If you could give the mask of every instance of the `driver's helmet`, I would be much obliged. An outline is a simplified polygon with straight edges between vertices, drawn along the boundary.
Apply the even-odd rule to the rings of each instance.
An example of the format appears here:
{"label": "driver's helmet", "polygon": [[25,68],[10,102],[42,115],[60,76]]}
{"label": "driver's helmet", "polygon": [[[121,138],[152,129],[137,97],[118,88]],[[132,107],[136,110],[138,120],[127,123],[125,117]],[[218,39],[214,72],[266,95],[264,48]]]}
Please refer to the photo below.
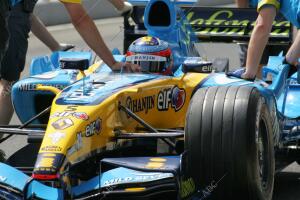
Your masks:
{"label": "driver's helmet", "polygon": [[172,59],[171,56],[171,51],[167,42],[163,41],[156,37],[146,36],[138,39],[133,42],[129,47],[126,57],[126,61],[141,66],[142,72],[157,73],[166,75],[170,75],[172,73],[171,66]]}

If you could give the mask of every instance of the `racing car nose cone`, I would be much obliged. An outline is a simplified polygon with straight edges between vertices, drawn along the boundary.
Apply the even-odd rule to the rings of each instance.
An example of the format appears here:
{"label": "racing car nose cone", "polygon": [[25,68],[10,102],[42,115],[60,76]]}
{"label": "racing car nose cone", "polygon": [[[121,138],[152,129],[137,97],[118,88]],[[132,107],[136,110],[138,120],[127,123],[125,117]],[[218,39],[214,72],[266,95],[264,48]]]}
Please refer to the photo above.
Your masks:
{"label": "racing car nose cone", "polygon": [[37,161],[35,165],[32,177],[35,179],[44,180],[50,180],[57,179],[59,178],[59,174],[58,172],[61,167],[62,164],[65,157],[63,154],[53,153],[39,153],[38,156]]}

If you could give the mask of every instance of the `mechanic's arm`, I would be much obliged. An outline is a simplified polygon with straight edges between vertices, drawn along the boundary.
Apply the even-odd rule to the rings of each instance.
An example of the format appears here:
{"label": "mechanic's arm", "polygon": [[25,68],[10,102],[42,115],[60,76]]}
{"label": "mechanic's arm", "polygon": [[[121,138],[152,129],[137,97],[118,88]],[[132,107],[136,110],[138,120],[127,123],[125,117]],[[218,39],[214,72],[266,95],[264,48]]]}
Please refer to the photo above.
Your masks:
{"label": "mechanic's arm", "polygon": [[249,7],[249,0],[235,0],[236,4],[238,8],[245,8]]}
{"label": "mechanic's arm", "polygon": [[265,48],[272,28],[272,24],[275,18],[276,14],[276,8],[273,6],[266,6],[262,8],[261,9],[257,18],[255,26],[251,35],[251,36],[248,49],[246,67],[246,71],[244,75],[242,76],[245,78],[251,79],[255,77],[257,72],[258,68],[264,49]]}
{"label": "mechanic's arm", "polygon": [[106,45],[103,40],[95,24],[88,14],[86,12],[84,8],[81,4],[73,3],[64,3],[65,6],[71,18],[71,20],[74,26],[85,41],[91,49],[93,49],[96,53],[108,66],[113,67],[116,63],[115,59]]}
{"label": "mechanic's arm", "polygon": [[132,72],[137,72],[141,71],[140,66],[129,63],[125,63],[117,62],[103,40],[94,22],[86,12],[84,8],[81,4],[75,3],[71,3],[63,2],[71,18],[72,23],[82,37],[91,49],[113,70],[120,70],[124,66],[125,71]]}
{"label": "mechanic's arm", "polygon": [[33,14],[31,14],[31,30],[34,35],[48,47],[52,51],[56,51],[60,50],[60,45],[50,33],[43,24],[38,17]]}

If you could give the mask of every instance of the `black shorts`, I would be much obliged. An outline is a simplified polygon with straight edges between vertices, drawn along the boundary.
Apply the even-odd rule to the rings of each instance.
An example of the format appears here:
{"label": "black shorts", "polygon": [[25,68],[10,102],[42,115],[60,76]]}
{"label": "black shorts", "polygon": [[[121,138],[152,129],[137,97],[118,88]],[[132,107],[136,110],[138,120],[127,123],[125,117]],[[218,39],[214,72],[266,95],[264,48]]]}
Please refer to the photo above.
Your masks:
{"label": "black shorts", "polygon": [[5,55],[2,61],[2,64],[0,70],[0,77],[8,81],[17,81],[20,77],[20,75],[24,68],[28,46],[28,35],[30,31],[31,26],[30,17],[30,13],[23,11],[23,4],[18,4],[11,10],[10,15],[8,21],[8,28],[10,36],[9,39],[9,45]]}
{"label": "black shorts", "polygon": [[8,9],[9,11],[8,1],[4,0],[4,1],[1,0],[0,7],[0,69],[1,67],[1,62],[7,49],[9,35],[8,32],[7,22],[8,16]]}

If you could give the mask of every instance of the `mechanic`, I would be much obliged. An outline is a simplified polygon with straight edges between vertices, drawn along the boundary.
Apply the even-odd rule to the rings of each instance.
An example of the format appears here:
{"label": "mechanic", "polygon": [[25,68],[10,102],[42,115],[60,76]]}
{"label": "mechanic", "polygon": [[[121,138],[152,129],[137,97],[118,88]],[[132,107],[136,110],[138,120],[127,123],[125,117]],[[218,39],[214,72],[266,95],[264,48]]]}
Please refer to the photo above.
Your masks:
{"label": "mechanic", "polygon": [[[298,28],[300,27],[300,21],[298,21],[300,14],[300,0],[250,0],[251,4],[257,6],[258,15],[254,29],[251,36],[248,49],[246,65],[246,69],[240,69],[234,72],[229,72],[228,75],[253,81],[255,79],[263,52],[263,51],[266,46],[268,39],[270,33],[272,28],[272,24],[275,18],[277,12],[280,11],[286,19],[290,21],[292,24]],[[300,56],[300,36],[298,31],[295,40],[289,49],[283,62],[290,65],[290,69],[288,77],[297,71],[297,67],[298,59]]]}
{"label": "mechanic", "polygon": [[[246,61],[247,51],[248,45],[246,44],[239,44],[240,49],[239,54],[240,62],[241,66],[245,66],[246,65]],[[251,7],[251,8],[254,6],[249,4],[249,0],[235,0],[236,4],[238,8],[246,8]]]}
{"label": "mechanic", "polygon": [[[280,54],[283,50],[284,55],[288,51],[289,45],[267,45],[263,52],[263,53],[262,57],[260,61],[259,68],[257,75],[260,79],[261,77],[261,68],[268,63],[269,56],[276,56]],[[240,63],[242,67],[245,67],[246,66],[246,62],[247,54],[248,44],[242,43],[240,44],[239,45],[240,49],[239,53]],[[250,7],[251,8],[256,7],[256,1],[246,0],[236,0],[236,4],[238,8],[246,8]]]}
{"label": "mechanic", "polygon": [[[104,42],[94,22],[89,16],[84,8],[81,4],[81,0],[59,0],[63,2],[71,18],[72,23],[88,45],[104,62],[114,70],[119,70],[124,67],[127,71],[131,71],[136,72],[141,71],[139,66],[128,63],[117,62],[114,58],[112,54]],[[127,13],[131,13],[132,9],[132,5],[129,3],[122,0],[110,0],[110,1],[122,15],[126,15]]]}
{"label": "mechanic", "polygon": [[[8,23],[7,23],[9,15],[9,9],[19,3],[22,0],[1,0],[0,5],[0,69],[2,66],[2,61],[8,47],[9,34],[8,27]],[[0,148],[0,161],[4,161],[4,153]],[[3,89],[0,86],[0,91]],[[1,133],[0,135],[0,139],[2,137]],[[1,91],[0,93],[0,97],[1,95]]]}
{"label": "mechanic", "polygon": [[36,15],[32,14],[31,15],[31,30],[33,34],[49,48],[52,52],[57,51],[66,51],[75,47],[74,45],[69,44],[59,43],[51,34],[47,29],[43,23]]}
{"label": "mechanic", "polygon": [[[13,83],[18,80],[24,67],[28,43],[27,39],[30,28],[30,19],[31,13],[37,0],[24,0],[23,2],[17,5],[12,9],[10,18],[9,19],[9,29],[11,33],[10,43],[8,51],[2,62],[0,86],[0,124],[8,124],[13,114],[13,107],[12,107],[10,94]],[[92,46],[91,46],[105,62],[115,70],[119,69],[123,66],[128,67],[128,70],[137,71],[139,70],[139,66],[116,62],[103,41],[94,23],[85,13],[84,9],[80,3],[80,0],[61,0],[69,2],[64,4],[69,11],[72,18],[72,22],[82,35]],[[32,16],[33,27],[32,28],[33,33],[40,39],[53,51],[62,50],[67,50],[73,46],[60,44],[55,40],[36,16]],[[111,0],[111,3],[115,6],[119,13],[124,14],[130,12],[132,9],[132,5],[122,0]],[[77,3],[68,3],[72,1]]]}
{"label": "mechanic", "polygon": [[[10,94],[12,83],[19,78],[21,72],[24,66],[26,53],[28,44],[27,43],[28,33],[30,29],[29,14],[32,11],[37,0],[24,0],[22,4],[19,4],[13,8],[10,19],[11,21],[16,20],[8,24],[12,35],[10,40],[11,44],[9,50],[4,60],[2,61],[6,51],[8,42],[9,34],[7,22],[9,11],[9,7],[18,3],[23,0],[1,0],[0,9],[0,64],[1,73],[0,88],[0,124],[8,124],[13,114],[13,109],[11,102]],[[133,71],[139,71],[139,66],[118,62],[115,61],[111,53],[106,46],[94,23],[86,13],[79,0],[63,0],[66,7],[70,14],[73,23],[82,36],[96,53],[114,70],[120,69],[123,67],[128,70]],[[51,35],[46,31],[38,19],[33,16],[32,21],[37,25],[33,27],[33,30],[42,41],[46,43],[51,50],[62,50],[62,48],[68,48],[70,47],[55,44],[54,38],[50,38]],[[132,9],[132,5],[122,0],[111,0],[111,2],[121,14],[131,13]],[[17,66],[15,71],[11,71],[10,66]],[[4,68],[10,68],[7,70]],[[0,159],[2,154],[0,153]]]}
{"label": "mechanic", "polygon": [[146,36],[137,39],[130,45],[126,54],[126,62],[139,65],[142,72],[150,73],[154,73],[166,75],[170,75],[174,72],[172,72],[173,61],[171,51],[167,42],[163,41],[156,37]]}
{"label": "mechanic", "polygon": [[12,8],[8,20],[8,28],[10,35],[8,48],[5,54],[1,63],[0,74],[1,79],[0,82],[0,124],[4,125],[8,124],[12,116],[13,112],[13,108],[11,102],[11,96],[10,96],[12,84],[19,79],[21,73],[24,67],[25,63],[26,56],[28,44],[28,36],[31,26],[31,22],[33,22],[33,32],[37,35],[43,35],[44,42],[49,48],[53,48],[54,51],[61,50],[66,50],[74,46],[73,45],[59,44],[52,36],[47,30],[43,24],[39,22],[37,18],[34,17],[31,19],[32,12],[37,1],[38,0],[24,0]]}
{"label": "mechanic", "polygon": [[1,0],[0,7],[0,65],[1,67],[1,62],[5,54],[6,50],[8,46],[8,39],[9,37],[7,25],[7,21],[9,13],[10,4],[14,3],[14,1],[10,0]]}
{"label": "mechanic", "polygon": [[0,41],[0,62],[1,62],[7,47],[8,33],[6,26],[7,28],[7,19],[6,15],[8,14],[8,2],[4,1],[2,2],[1,0],[0,7]]}

